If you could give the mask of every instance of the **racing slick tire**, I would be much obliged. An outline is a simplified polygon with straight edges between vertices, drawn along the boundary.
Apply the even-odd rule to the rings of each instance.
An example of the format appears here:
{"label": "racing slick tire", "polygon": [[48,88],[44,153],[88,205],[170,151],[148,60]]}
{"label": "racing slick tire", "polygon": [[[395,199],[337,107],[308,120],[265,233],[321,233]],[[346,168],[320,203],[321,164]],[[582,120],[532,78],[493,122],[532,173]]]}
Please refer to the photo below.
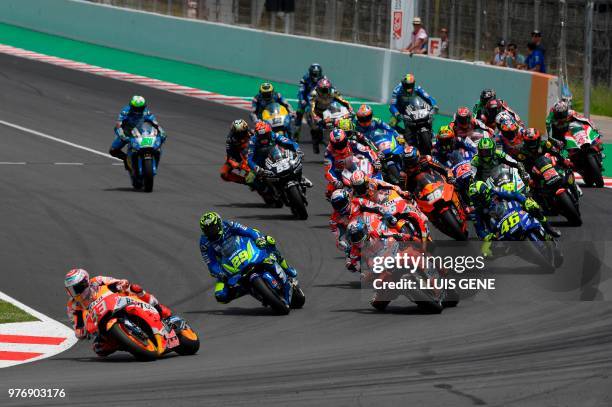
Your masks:
{"label": "racing slick tire", "polygon": [[276,292],[271,289],[262,278],[255,278],[251,283],[252,287],[256,292],[260,294],[263,299],[264,303],[268,305],[277,313],[281,315],[285,315],[289,314],[290,310],[290,306],[283,301]]}
{"label": "racing slick tire", "polygon": [[129,332],[131,331],[121,322],[119,321],[113,325],[109,331],[109,334],[113,336],[120,344],[120,349],[128,352],[133,355],[137,359],[143,361],[151,361],[158,358],[158,350],[155,341],[149,337],[146,342]]}

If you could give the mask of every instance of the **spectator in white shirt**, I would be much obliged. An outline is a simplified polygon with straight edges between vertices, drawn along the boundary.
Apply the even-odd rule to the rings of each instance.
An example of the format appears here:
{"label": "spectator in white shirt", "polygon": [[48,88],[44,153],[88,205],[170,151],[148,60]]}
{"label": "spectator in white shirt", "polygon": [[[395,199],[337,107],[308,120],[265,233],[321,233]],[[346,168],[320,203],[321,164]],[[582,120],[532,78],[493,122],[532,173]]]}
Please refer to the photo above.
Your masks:
{"label": "spectator in white shirt", "polygon": [[410,53],[425,54],[427,51],[427,45],[428,35],[426,31],[422,26],[422,23],[420,17],[414,17],[413,22],[413,31],[411,37],[411,41],[409,45],[402,51]]}

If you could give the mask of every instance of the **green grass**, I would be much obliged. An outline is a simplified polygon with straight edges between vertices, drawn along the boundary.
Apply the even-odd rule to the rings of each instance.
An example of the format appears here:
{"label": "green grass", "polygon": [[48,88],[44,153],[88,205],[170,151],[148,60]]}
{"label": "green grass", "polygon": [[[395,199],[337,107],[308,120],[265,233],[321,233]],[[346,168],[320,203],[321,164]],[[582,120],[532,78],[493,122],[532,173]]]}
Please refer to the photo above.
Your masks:
{"label": "green grass", "polygon": [[7,302],[0,300],[0,324],[7,323],[19,322],[36,321],[37,319],[24,311]]}
{"label": "green grass", "polygon": [[[612,117],[612,89],[604,85],[599,85],[592,88],[591,93],[591,99],[590,114]],[[578,111],[583,111],[583,105],[584,89],[582,83],[571,83],[570,88],[573,94],[573,108]]]}

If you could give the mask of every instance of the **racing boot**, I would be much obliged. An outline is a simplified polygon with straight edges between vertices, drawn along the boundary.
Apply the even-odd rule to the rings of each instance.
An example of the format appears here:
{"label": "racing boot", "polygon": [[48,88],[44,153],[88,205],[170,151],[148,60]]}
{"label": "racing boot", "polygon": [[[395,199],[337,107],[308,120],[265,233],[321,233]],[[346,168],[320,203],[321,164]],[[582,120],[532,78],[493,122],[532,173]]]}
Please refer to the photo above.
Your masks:
{"label": "racing boot", "polygon": [[548,234],[555,238],[559,238],[561,237],[561,233],[559,230],[552,227],[551,228],[550,224],[545,220],[541,222],[544,229]]}
{"label": "racing boot", "polygon": [[124,167],[126,171],[130,171],[130,169],[127,162],[127,154],[120,149],[109,149],[109,154],[113,157],[117,158],[123,161]]}
{"label": "racing boot", "polygon": [[390,303],[392,301],[378,300],[377,301],[376,296],[370,301],[370,305],[376,309],[376,310],[381,312],[385,311],[385,310]]}
{"label": "racing boot", "polygon": [[306,188],[311,188],[313,187],[313,183],[307,178],[304,176],[302,176],[301,183],[301,185],[305,187]]}

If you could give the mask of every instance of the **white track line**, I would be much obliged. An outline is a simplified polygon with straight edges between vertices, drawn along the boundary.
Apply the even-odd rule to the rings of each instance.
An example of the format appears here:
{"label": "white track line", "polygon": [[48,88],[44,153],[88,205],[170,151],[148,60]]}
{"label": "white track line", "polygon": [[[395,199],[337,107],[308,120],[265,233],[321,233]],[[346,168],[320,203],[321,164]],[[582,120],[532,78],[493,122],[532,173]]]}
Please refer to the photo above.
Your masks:
{"label": "white track line", "polygon": [[0,124],[25,132],[47,139],[60,143],[95,154],[101,156],[115,160],[122,161],[105,153],[85,146],[70,142],[66,140],[55,137],[48,134],[44,133],[31,129],[15,124],[2,120],[0,120]]}
{"label": "white track line", "polygon": [[0,162],[0,165],[26,165],[26,162]]}
{"label": "white track line", "polygon": [[55,162],[52,164],[57,165],[74,166],[80,166],[85,164],[81,162]]}

